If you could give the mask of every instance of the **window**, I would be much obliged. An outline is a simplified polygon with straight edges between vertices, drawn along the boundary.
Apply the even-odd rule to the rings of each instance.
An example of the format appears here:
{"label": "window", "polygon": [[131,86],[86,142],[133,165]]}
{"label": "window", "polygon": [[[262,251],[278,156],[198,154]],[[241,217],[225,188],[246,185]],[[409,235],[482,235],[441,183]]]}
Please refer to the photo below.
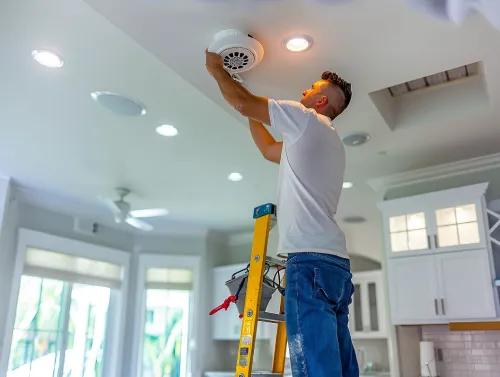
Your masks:
{"label": "window", "polygon": [[[112,326],[114,321],[107,321],[111,314],[111,303],[121,288],[125,268],[118,264],[32,247],[25,247],[21,257],[24,263],[18,273],[20,281],[12,328],[13,328],[9,352],[6,356],[7,377],[101,377],[106,375],[105,362],[105,351],[107,344],[108,325]],[[37,233],[23,230],[20,233],[20,249],[24,233]],[[53,236],[43,235],[53,239],[63,240]]]}
{"label": "window", "polygon": [[[57,376],[60,364],[65,376],[91,376],[100,377],[104,374],[102,361],[110,289],[105,287],[96,287],[25,275],[22,277],[12,341],[7,377],[50,376]],[[65,349],[65,356],[61,355],[62,349]]]}
{"label": "window", "polygon": [[397,252],[428,249],[428,240],[426,226],[426,221],[424,212],[416,213],[392,217],[389,219],[391,243],[391,249],[393,252]]}
{"label": "window", "polygon": [[438,243],[437,247],[455,246],[478,243],[480,242],[478,222],[477,221],[476,206],[473,204],[462,206],[440,209],[436,211],[436,218],[438,237]]}
{"label": "window", "polygon": [[187,346],[193,274],[191,270],[185,269],[151,268],[146,271],[145,321],[143,331],[142,362],[141,377],[185,377],[187,372]]}

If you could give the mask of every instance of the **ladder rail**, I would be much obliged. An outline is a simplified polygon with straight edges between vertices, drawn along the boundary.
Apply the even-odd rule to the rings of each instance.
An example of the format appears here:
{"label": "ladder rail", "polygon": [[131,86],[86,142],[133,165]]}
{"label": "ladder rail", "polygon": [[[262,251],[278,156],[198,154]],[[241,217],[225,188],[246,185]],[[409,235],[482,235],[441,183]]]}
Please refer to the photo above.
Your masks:
{"label": "ladder rail", "polygon": [[236,372],[236,377],[250,377],[252,372],[252,366],[253,356],[256,340],[258,317],[260,310],[260,303],[262,288],[262,283],[265,266],[265,261],[268,237],[268,230],[270,227],[272,214],[267,214],[256,219],[248,279],[240,338],[237,361]]}
{"label": "ladder rail", "polygon": [[235,377],[252,377],[252,366],[258,322],[261,321],[278,323],[275,351],[273,362],[272,373],[260,373],[261,376],[283,377],[286,352],[286,330],[284,320],[284,297],[281,297],[280,314],[268,313],[260,310],[264,272],[266,268],[266,264],[285,268],[285,261],[266,256],[269,232],[275,221],[276,207],[272,204],[266,204],[254,209],[255,224],[250,265],[247,280],[247,285],[239,344]]}

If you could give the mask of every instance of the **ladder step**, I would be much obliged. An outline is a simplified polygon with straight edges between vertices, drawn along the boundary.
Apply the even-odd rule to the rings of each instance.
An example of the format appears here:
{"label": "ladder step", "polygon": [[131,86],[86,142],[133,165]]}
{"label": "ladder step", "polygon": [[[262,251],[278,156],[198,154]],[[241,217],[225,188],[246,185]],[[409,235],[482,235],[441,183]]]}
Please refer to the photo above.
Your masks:
{"label": "ladder step", "polygon": [[266,262],[272,266],[277,266],[275,265],[285,268],[286,266],[286,260],[284,259],[280,259],[267,256],[266,258]]}
{"label": "ladder step", "polygon": [[265,322],[276,323],[285,322],[285,319],[284,315],[262,311],[259,314],[259,320]]}

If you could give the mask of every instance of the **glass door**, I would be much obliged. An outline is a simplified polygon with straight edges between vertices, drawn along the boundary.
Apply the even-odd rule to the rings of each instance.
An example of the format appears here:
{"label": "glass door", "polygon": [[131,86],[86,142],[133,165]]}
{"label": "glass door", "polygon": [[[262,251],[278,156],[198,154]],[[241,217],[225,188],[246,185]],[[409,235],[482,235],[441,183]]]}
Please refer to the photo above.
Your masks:
{"label": "glass door", "polygon": [[362,298],[363,292],[361,284],[354,284],[355,290],[352,299],[353,304],[352,309],[354,318],[353,325],[353,332],[364,332],[363,320],[362,303]]}
{"label": "glass door", "polygon": [[28,377],[32,375],[47,376],[57,376],[58,365],[58,351],[63,335],[63,330],[61,326],[61,322],[63,315],[64,299],[67,288],[65,282],[28,276],[23,276],[21,281],[14,328],[13,331],[7,377]]}
{"label": "glass door", "polygon": [[103,356],[110,295],[110,288],[65,282],[65,281],[23,275],[21,280],[16,313],[15,326],[13,332],[7,377],[101,377],[103,373]]}
{"label": "glass door", "polygon": [[142,362],[142,377],[185,377],[187,360],[187,337],[189,321],[190,303],[190,291],[184,290],[154,289],[147,289],[146,294],[145,322],[143,339]]}
{"label": "glass door", "polygon": [[[142,330],[142,338],[139,363],[139,376],[144,377],[187,377],[190,371],[190,361],[188,349],[192,299],[193,299],[193,271],[188,268],[167,268],[156,267],[144,269],[143,295]],[[158,260],[161,263],[168,264],[169,258]],[[157,261],[153,256],[152,262]]]}

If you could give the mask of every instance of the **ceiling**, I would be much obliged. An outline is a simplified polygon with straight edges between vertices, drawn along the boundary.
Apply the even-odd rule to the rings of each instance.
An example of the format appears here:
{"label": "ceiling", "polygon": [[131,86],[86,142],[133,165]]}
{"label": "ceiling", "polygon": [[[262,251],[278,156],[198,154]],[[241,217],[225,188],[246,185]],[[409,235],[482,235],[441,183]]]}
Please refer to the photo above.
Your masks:
{"label": "ceiling", "polygon": [[[250,33],[262,43],[266,52],[262,64],[243,75],[248,88],[256,94],[279,99],[300,99],[300,93],[328,69],[334,70],[353,84],[354,95],[350,107],[335,123],[341,136],[356,131],[368,132],[372,138],[365,146],[347,148],[346,180],[354,182],[354,187],[343,192],[338,217],[357,215],[366,217],[369,222],[359,225],[341,224],[347,235],[351,251],[378,259],[380,250],[369,245],[381,245],[375,194],[366,183],[367,179],[500,151],[500,107],[492,106],[480,112],[450,114],[439,122],[424,121],[405,128],[390,129],[370,99],[369,93],[434,73],[478,61],[482,61],[490,103],[500,103],[500,33],[477,14],[460,27],[440,22],[414,11],[402,0],[352,0],[336,6],[320,0],[178,0],[45,0],[5,1],[0,6],[0,43],[2,50],[0,77],[0,175],[11,176],[25,189],[64,203],[73,203],[105,221],[109,217],[96,196],[112,196],[116,186],[127,186],[134,192],[130,199],[134,207],[166,207],[170,212],[169,218],[155,220],[156,232],[205,228],[234,232],[250,229],[253,223],[251,212],[254,206],[274,200],[278,168],[262,159],[252,142],[245,121],[224,103],[215,83],[204,69],[204,51],[217,31],[228,28],[237,28]],[[138,99],[149,108],[146,116],[134,118],[117,116],[97,105],[89,95],[94,90],[115,91]],[[314,39],[313,48],[303,53],[290,54],[281,47],[281,39],[292,33],[306,33]],[[46,69],[32,60],[30,54],[33,49],[48,49],[63,55],[66,64],[60,69]],[[164,122],[179,128],[179,135],[173,138],[159,137],[154,128]],[[244,175],[242,182],[229,182],[226,175],[235,171]]]}

